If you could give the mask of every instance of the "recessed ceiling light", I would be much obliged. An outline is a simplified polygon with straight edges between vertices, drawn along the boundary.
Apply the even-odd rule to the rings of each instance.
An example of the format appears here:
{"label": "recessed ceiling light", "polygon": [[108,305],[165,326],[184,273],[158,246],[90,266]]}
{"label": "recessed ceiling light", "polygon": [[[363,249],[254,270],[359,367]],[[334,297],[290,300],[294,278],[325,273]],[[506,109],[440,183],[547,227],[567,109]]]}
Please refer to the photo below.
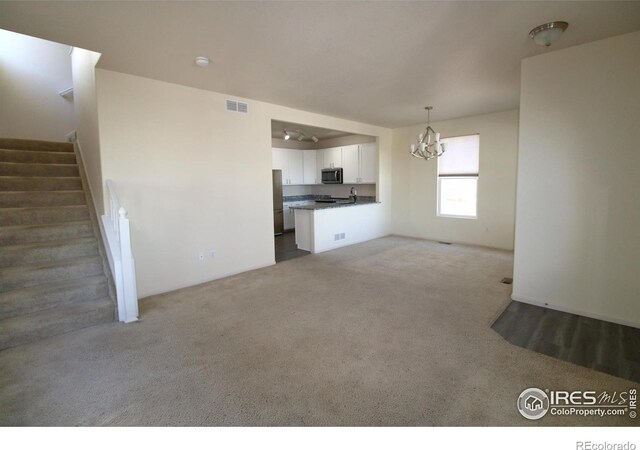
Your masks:
{"label": "recessed ceiling light", "polygon": [[210,63],[210,59],[206,57],[200,56],[195,58],[195,64],[200,67],[205,67],[209,65]]}
{"label": "recessed ceiling light", "polygon": [[545,46],[549,46],[559,38],[567,28],[569,24],[563,21],[556,21],[554,22],[550,22],[539,26],[530,31],[529,37],[533,39],[536,44]]}

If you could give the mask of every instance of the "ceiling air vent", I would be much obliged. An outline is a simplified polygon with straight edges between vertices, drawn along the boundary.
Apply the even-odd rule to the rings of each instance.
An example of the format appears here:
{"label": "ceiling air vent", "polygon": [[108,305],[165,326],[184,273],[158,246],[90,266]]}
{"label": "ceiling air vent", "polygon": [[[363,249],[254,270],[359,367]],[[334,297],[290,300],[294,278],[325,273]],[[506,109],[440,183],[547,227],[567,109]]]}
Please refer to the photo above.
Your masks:
{"label": "ceiling air vent", "polygon": [[248,113],[248,107],[247,103],[242,102],[235,100],[228,100],[230,99],[226,100],[226,110],[231,112]]}

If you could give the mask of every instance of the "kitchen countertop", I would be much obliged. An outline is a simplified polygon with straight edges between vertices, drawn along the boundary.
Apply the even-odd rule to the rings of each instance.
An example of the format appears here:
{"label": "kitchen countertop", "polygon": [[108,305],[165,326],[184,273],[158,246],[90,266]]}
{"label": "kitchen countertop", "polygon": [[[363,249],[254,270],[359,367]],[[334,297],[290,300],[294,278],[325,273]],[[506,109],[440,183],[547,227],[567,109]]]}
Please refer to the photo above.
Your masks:
{"label": "kitchen countertop", "polygon": [[358,199],[356,203],[348,201],[339,201],[335,203],[317,203],[309,205],[290,206],[290,209],[312,210],[329,209],[333,208],[350,207],[363,205],[367,205],[381,203],[374,200],[368,199]]}

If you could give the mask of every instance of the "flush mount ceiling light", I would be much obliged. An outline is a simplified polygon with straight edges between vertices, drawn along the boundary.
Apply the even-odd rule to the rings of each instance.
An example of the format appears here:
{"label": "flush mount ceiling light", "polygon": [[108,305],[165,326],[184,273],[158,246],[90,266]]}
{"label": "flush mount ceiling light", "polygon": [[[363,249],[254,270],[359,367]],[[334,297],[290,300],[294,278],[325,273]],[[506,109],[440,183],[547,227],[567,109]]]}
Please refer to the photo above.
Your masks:
{"label": "flush mount ceiling light", "polygon": [[559,38],[567,28],[569,24],[563,21],[556,21],[554,22],[550,22],[539,26],[530,31],[529,36],[537,45],[549,46]]}
{"label": "flush mount ceiling light", "polygon": [[200,67],[205,67],[209,65],[210,63],[210,59],[206,57],[200,56],[195,58],[195,64]]}
{"label": "flush mount ceiling light", "polygon": [[427,125],[424,133],[420,133],[417,138],[417,144],[412,144],[410,150],[411,155],[417,158],[428,160],[441,156],[445,151],[445,144],[440,142],[440,133],[436,133],[430,126],[430,112],[433,108],[431,105],[424,108],[427,112]]}
{"label": "flush mount ceiling light", "polygon": [[314,135],[312,136],[311,137],[312,141],[315,143],[319,142],[318,141],[318,138]]}

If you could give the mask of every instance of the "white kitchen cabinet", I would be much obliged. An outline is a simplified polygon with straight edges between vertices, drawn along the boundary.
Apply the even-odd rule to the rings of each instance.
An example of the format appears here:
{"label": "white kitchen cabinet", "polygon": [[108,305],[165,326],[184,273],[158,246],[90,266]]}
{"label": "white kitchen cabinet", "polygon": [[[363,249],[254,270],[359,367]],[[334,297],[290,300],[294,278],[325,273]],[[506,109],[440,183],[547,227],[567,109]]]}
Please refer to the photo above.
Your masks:
{"label": "white kitchen cabinet", "polygon": [[303,156],[303,184],[317,184],[321,181],[318,177],[317,162],[317,150],[302,150]]}
{"label": "white kitchen cabinet", "polygon": [[317,150],[316,153],[317,153],[316,162],[317,169],[316,170],[316,184],[322,184],[322,170],[324,167],[324,150]]}
{"label": "white kitchen cabinet", "polygon": [[287,149],[273,148],[272,151],[272,169],[277,170],[283,170],[283,171],[287,170],[288,165],[287,156]]}
{"label": "white kitchen cabinet", "polygon": [[303,184],[303,177],[304,173],[303,166],[303,152],[299,150],[288,150],[287,157],[288,161],[288,165],[289,171],[288,170],[289,184],[294,184],[296,185]]}
{"label": "white kitchen cabinet", "polygon": [[360,169],[359,176],[359,183],[377,183],[377,164],[378,160],[377,143],[368,143],[359,145],[359,159],[360,157],[359,165]]}
{"label": "white kitchen cabinet", "polygon": [[376,143],[368,143],[366,144],[354,145],[342,147],[343,182],[347,184],[351,183],[355,184],[376,183],[377,179],[377,147]]}
{"label": "white kitchen cabinet", "polygon": [[335,148],[330,148],[322,150],[324,158],[323,157],[324,163],[323,168],[338,168],[342,167],[342,150],[340,146]]}
{"label": "white kitchen cabinet", "polygon": [[303,152],[300,150],[273,148],[272,151],[272,168],[282,170],[282,185],[299,184],[303,184],[303,178],[304,174],[303,169]]}
{"label": "white kitchen cabinet", "polygon": [[343,178],[343,183],[358,183],[360,176],[360,168],[359,145],[351,145],[349,146],[342,147],[342,158]]}

